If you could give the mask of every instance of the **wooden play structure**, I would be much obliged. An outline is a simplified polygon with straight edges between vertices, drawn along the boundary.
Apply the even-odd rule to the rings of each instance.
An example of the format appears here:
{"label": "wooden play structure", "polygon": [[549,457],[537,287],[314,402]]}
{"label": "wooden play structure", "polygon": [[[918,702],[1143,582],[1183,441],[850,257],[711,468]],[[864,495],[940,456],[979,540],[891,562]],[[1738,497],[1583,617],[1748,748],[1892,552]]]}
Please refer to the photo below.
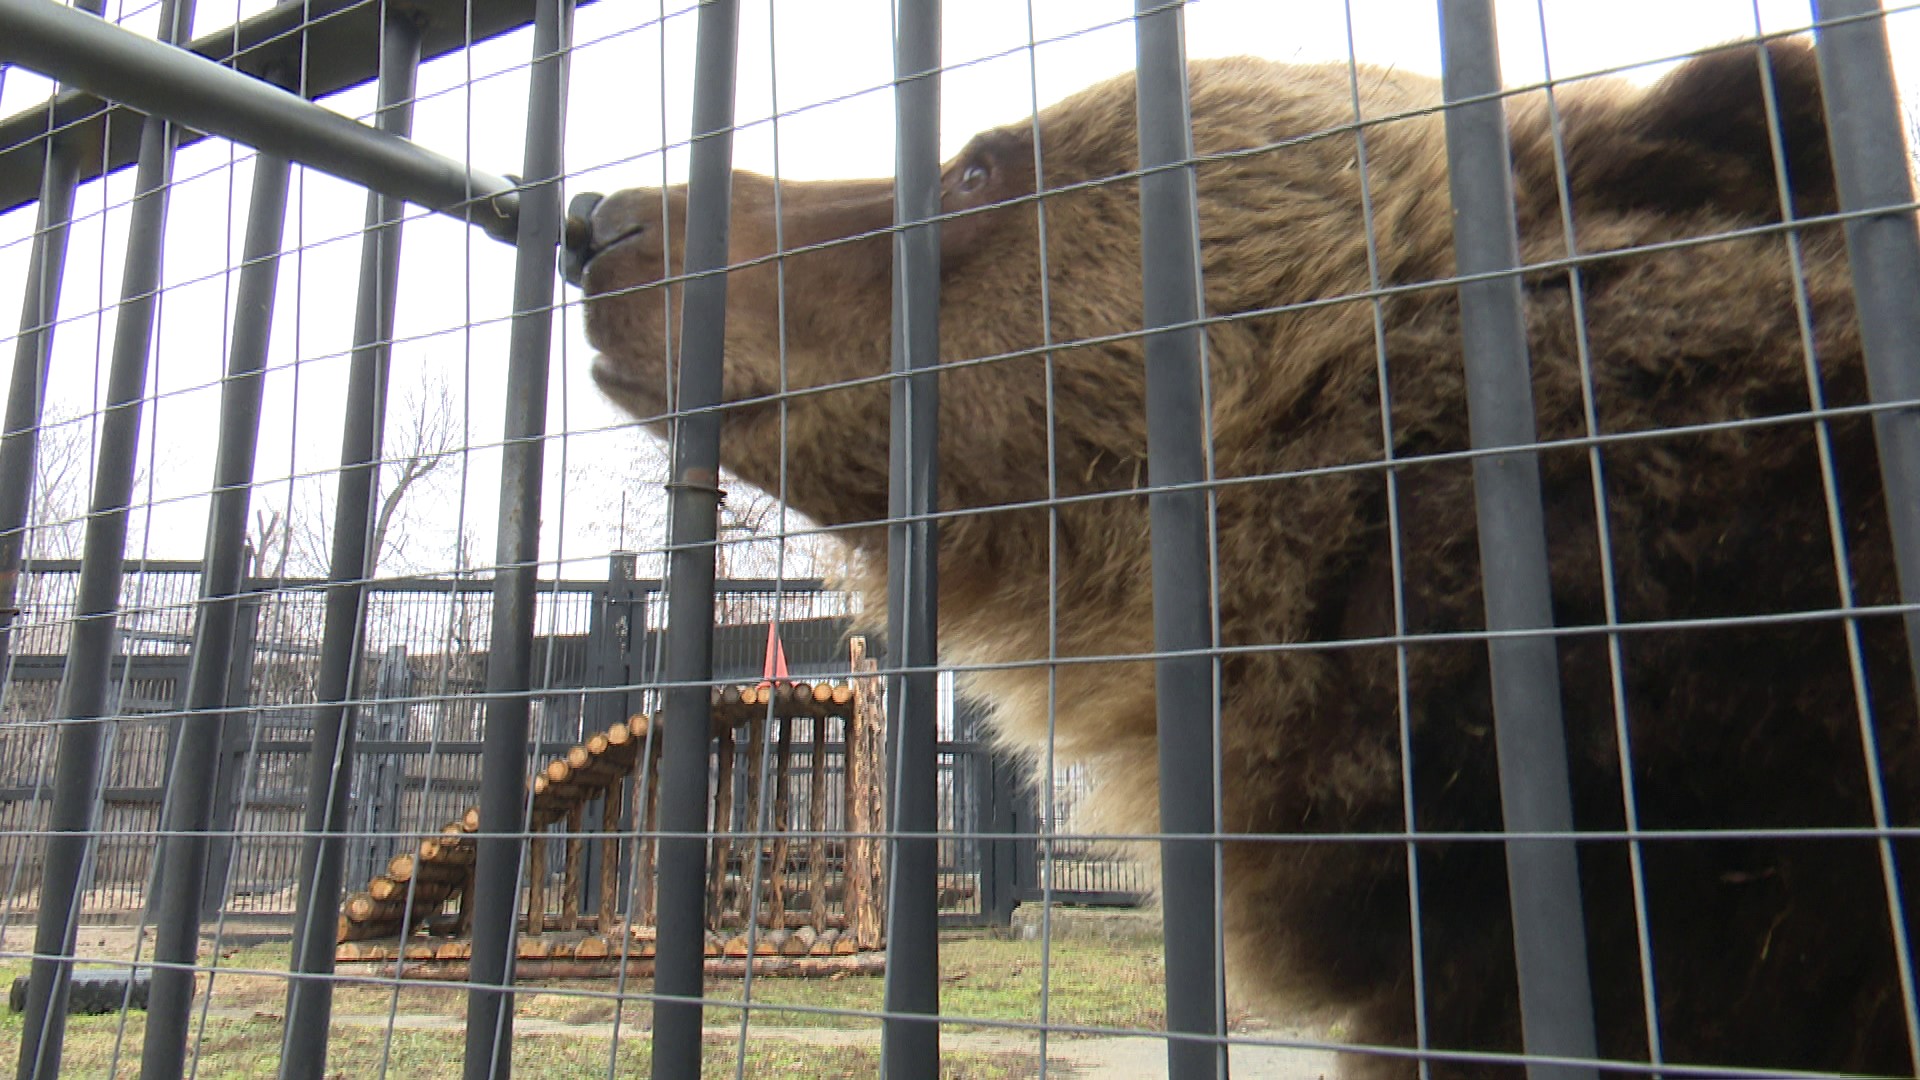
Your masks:
{"label": "wooden play structure", "polygon": [[[707,862],[707,973],[806,975],[878,972],[884,965],[882,851],[884,726],[879,680],[856,637],[848,678],[810,683],[776,675],[757,684],[715,687],[708,754],[716,781],[708,819],[715,833],[735,835],[712,841]],[[655,839],[644,834],[656,826],[660,750],[651,717],[638,713],[551,759],[530,779],[531,832],[542,839],[527,849],[516,967],[518,978],[650,975],[655,949]],[[465,980],[471,953],[470,929],[477,806],[389,861],[385,871],[342,902],[336,961],[389,965],[406,977]],[[595,913],[583,914],[589,840],[598,838]],[[550,847],[563,851],[557,883],[549,865]],[[594,803],[600,804],[595,834],[585,828]],[[622,852],[632,871],[623,897]]]}

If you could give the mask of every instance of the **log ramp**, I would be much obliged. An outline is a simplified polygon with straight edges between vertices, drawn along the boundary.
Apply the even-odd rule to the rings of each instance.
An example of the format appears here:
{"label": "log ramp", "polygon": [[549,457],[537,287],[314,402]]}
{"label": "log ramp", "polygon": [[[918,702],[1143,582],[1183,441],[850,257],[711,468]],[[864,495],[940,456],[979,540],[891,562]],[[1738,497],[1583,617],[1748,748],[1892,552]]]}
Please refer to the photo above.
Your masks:
{"label": "log ramp", "polygon": [[[773,821],[773,833],[719,838],[710,847],[705,953],[710,977],[768,976],[825,977],[877,973],[884,968],[882,850],[871,834],[884,830],[881,794],[883,727],[878,681],[858,639],[854,640],[854,679],[837,684],[782,681],[714,689],[710,750],[718,768],[710,819],[722,833],[734,822]],[[516,980],[652,975],[654,951],[654,839],[626,831],[622,842],[599,844],[597,912],[618,912],[630,900],[636,919],[582,914],[588,808],[601,801],[597,833],[617,836],[644,763],[647,804],[632,827],[644,833],[657,813],[658,743],[648,740],[652,718],[638,713],[546,762],[530,779],[532,833],[564,844],[557,906],[550,901],[549,841],[529,846],[518,938]],[[338,963],[379,965],[407,979],[465,980],[472,951],[470,928],[477,806],[401,855],[341,905],[336,957]],[[622,898],[618,861],[623,847],[640,868],[638,885]],[[838,791],[829,793],[828,759],[837,750],[845,754]],[[759,904],[747,906],[748,880],[759,867]],[[747,934],[747,907],[752,906],[759,929]],[[852,840],[826,837],[829,830],[854,832]],[[774,804],[766,814],[759,805],[763,789]],[[787,827],[804,828],[804,835],[789,840]]]}

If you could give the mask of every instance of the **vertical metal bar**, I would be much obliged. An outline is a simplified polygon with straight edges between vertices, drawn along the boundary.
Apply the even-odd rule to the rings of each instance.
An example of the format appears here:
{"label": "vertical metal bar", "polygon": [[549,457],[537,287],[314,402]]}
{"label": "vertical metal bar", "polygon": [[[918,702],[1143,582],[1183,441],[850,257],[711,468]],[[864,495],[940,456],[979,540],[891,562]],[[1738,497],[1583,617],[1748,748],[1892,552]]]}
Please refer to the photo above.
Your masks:
{"label": "vertical metal bar", "polygon": [[527,827],[527,768],[549,371],[554,311],[555,253],[562,234],[562,141],[573,0],[539,0],[535,13],[528,113],[508,363],[503,453],[481,762],[480,817],[474,892],[473,948],[463,1075],[468,1080],[503,1080],[511,1074],[513,969],[523,836]]}
{"label": "vertical metal bar", "polygon": [[[75,622],[55,715],[66,718],[60,726],[32,966],[17,1072],[22,1079],[51,1080],[58,1076],[83,872],[98,806],[111,679],[127,533],[154,320],[162,273],[161,253],[176,134],[168,123],[143,121],[118,313],[107,384],[107,397],[75,601]],[[164,0],[160,15],[161,35],[170,42],[184,41],[192,20],[193,0]]]}
{"label": "vertical metal bar", "polygon": [[727,281],[721,270],[728,262],[734,93],[738,32],[736,0],[702,0],[698,15],[684,269],[691,277],[683,287],[678,403],[685,412],[676,419],[670,484],[667,615],[660,778],[656,968],[652,1078],[666,1080],[700,1075],[704,944],[703,919],[705,844],[699,834],[706,828],[712,644],[721,414],[711,408],[721,400]]}
{"label": "vertical metal bar", "polygon": [[[288,195],[290,163],[282,158],[259,154],[255,163],[227,378],[222,387],[221,421],[200,602],[191,651],[184,719],[167,779],[158,861],[166,870],[157,904],[154,958],[159,965],[191,965],[196,961],[215,789],[246,559],[245,545],[269,339]],[[141,1070],[142,1080],[175,1080],[182,1075],[195,978],[191,967],[160,967],[153,972]]]}
{"label": "vertical metal bar", "polygon": [[5,419],[4,436],[0,436],[0,664],[11,658],[10,638],[18,601],[19,576],[25,554],[27,524],[35,475],[37,437],[44,407],[44,392],[77,179],[77,149],[56,139],[47,154]]}
{"label": "vertical metal bar", "polygon": [[[1442,7],[1443,91],[1457,271],[1464,276],[1510,272],[1520,264],[1504,106],[1496,95],[1502,90],[1492,0],[1444,0]],[[1576,846],[1571,839],[1507,840],[1506,853],[1525,1050],[1533,1054],[1592,1058],[1596,1047]],[[1489,647],[1503,820],[1508,831],[1566,834],[1573,826],[1555,641],[1546,635],[1493,638]],[[1552,626],[1551,596],[1537,455],[1530,451],[1475,457],[1474,481],[1487,625],[1491,631],[1542,629]],[[1528,446],[1537,440],[1519,277],[1507,274],[1459,286],[1471,444],[1476,449]],[[1593,1077],[1593,1067],[1528,1065],[1529,1077]]]}
{"label": "vertical metal bar", "polygon": [[[1914,284],[1920,281],[1920,241],[1911,207],[1914,195],[1906,152],[1904,116],[1892,72],[1883,14],[1879,0],[1817,0],[1816,48],[1841,211],[1886,211],[1849,218],[1844,224],[1871,402],[1920,402],[1920,309],[1913,301]],[[1902,603],[1920,604],[1920,409],[1909,407],[1874,414],[1873,422]],[[1891,841],[1883,836],[1879,844],[1911,1056],[1920,1064],[1920,1004],[1898,870]],[[1875,732],[1863,710],[1862,730],[1876,825],[1885,830],[1889,820]],[[1905,614],[1910,668],[1920,691],[1920,609]]]}
{"label": "vertical metal bar", "polygon": [[[1847,219],[1845,228],[1872,402],[1920,402],[1920,307],[1912,302],[1914,283],[1920,280],[1920,240],[1910,207],[1914,196],[1902,139],[1903,115],[1892,77],[1884,20],[1878,0],[1819,0],[1816,40],[1835,173],[1843,212],[1886,211]],[[1875,414],[1874,423],[1903,604],[1920,604],[1920,409],[1905,408]],[[1914,675],[1920,680],[1920,610],[1905,613]]]}
{"label": "vertical metal bar", "polygon": [[893,851],[887,911],[889,961],[885,979],[881,1074],[889,1078],[930,1077],[939,1072],[937,849],[937,591],[937,523],[930,517],[937,499],[940,228],[941,184],[939,152],[941,9],[940,0],[903,0],[898,9],[895,47],[896,165],[893,253],[892,370],[888,551],[889,565],[888,664],[902,671],[888,676]]}
{"label": "vertical metal bar", "polygon": [[[11,628],[17,613],[19,575],[25,555],[26,529],[34,482],[38,431],[44,407],[44,392],[65,261],[74,196],[77,185],[79,148],[69,139],[49,133],[21,319],[0,446],[0,665],[11,660]],[[104,0],[77,0],[76,7],[97,16],[104,8]]]}
{"label": "vertical metal bar", "polygon": [[[369,550],[370,522],[378,485],[404,204],[399,198],[369,192],[359,274],[357,304],[324,615],[296,911],[280,1076],[288,1080],[318,1080],[325,1072],[339,895],[344,874],[345,837],[338,834],[347,818],[353,762],[354,721],[348,702],[357,696],[367,580],[379,553]],[[420,57],[420,30],[411,17],[389,9],[383,18],[376,126],[403,138],[410,132],[415,79]]]}
{"label": "vertical metal bar", "polygon": [[215,751],[218,756],[211,795],[210,826],[212,831],[200,916],[203,923],[219,920],[233,866],[233,855],[239,841],[238,810],[241,803],[252,718],[247,710],[252,700],[252,686],[258,630],[263,604],[259,595],[246,592],[251,579],[243,577],[242,593],[236,614],[227,679],[228,692]]}
{"label": "vertical metal bar", "polygon": [[[1227,1075],[1225,1028],[1217,938],[1218,870],[1212,836],[1217,835],[1214,660],[1203,652],[1214,646],[1207,493],[1193,488],[1149,495],[1155,650],[1196,653],[1156,660],[1161,830],[1170,837],[1162,842],[1168,1033],[1168,1040],[1169,1075],[1174,1080]],[[1208,479],[1201,329],[1190,325],[1202,315],[1195,182],[1192,146],[1182,8],[1161,0],[1136,0],[1137,96],[1140,166],[1148,172],[1140,178],[1144,328],[1177,327],[1145,338],[1150,486],[1194,484]]]}
{"label": "vertical metal bar", "polygon": [[[1399,742],[1403,822],[1408,834],[1405,857],[1409,929],[1408,950],[1414,1026],[1414,1049],[1422,1055],[1415,1064],[1418,1080],[1430,1080],[1428,990],[1424,953],[1424,934],[1419,917],[1421,885],[1414,771],[1408,649],[1403,643],[1395,648],[1396,714]],[[1343,9],[1349,58],[1348,83],[1355,131],[1355,163],[1358,176],[1369,273],[1368,288],[1377,294],[1382,288],[1380,229],[1372,196],[1370,165],[1354,26],[1353,0],[1344,0]],[[1390,467],[1383,476],[1393,604],[1393,630],[1397,639],[1406,635],[1406,601],[1404,551],[1398,471]],[[1384,303],[1377,295],[1370,303],[1375,351],[1375,372],[1379,396],[1383,461],[1392,462],[1396,459]]]}

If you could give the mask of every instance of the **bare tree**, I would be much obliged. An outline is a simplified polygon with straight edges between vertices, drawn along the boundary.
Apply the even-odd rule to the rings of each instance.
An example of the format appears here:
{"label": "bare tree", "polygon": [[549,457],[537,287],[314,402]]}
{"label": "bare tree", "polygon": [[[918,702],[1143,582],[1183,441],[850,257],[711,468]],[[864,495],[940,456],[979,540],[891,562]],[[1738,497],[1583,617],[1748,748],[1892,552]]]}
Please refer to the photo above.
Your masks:
{"label": "bare tree", "polygon": [[[844,565],[845,548],[829,535],[818,533],[813,522],[788,508],[783,518],[779,499],[723,471],[721,483],[726,495],[720,506],[717,534],[716,573],[719,578],[817,577],[831,574]],[[662,483],[669,473],[670,453],[666,444],[637,428],[629,429],[617,454],[621,463],[610,484],[608,466],[600,461],[574,468],[574,484],[600,491],[596,511],[600,525],[596,531],[611,550],[641,553],[641,574],[660,574],[665,568],[658,554],[666,537],[667,503]]]}
{"label": "bare tree", "polygon": [[293,531],[290,527],[287,513],[279,508],[254,506],[254,524],[248,540],[252,560],[247,572],[254,578],[276,580],[286,578],[292,549]]}
{"label": "bare tree", "polygon": [[[383,571],[420,572],[425,568],[412,551],[417,532],[431,519],[418,510],[418,496],[431,491],[459,450],[458,402],[450,382],[438,375],[402,396],[388,416],[368,536],[369,573],[376,577]],[[329,572],[339,476],[328,473],[294,480],[278,527],[285,530],[281,572],[289,568],[303,576],[323,576]]]}
{"label": "bare tree", "polygon": [[29,559],[71,559],[79,556],[83,540],[92,479],[92,426],[87,417],[52,405],[45,412],[37,438],[34,465],[34,483],[29,512],[29,533],[25,549]]}
{"label": "bare tree", "polygon": [[[568,485],[572,492],[593,492],[590,513],[593,524],[587,530],[610,551],[637,554],[637,573],[642,577],[659,576],[665,569],[659,550],[666,536],[667,503],[660,485],[668,474],[669,454],[665,443],[631,426],[617,433],[618,444],[593,460],[575,463],[569,468]],[[610,470],[607,458],[616,464]]]}
{"label": "bare tree", "polygon": [[835,560],[839,544],[816,532],[814,523],[789,508],[783,515],[779,499],[738,479],[724,478],[726,494],[719,511],[716,575],[721,578],[819,577]]}
{"label": "bare tree", "polygon": [[[28,560],[72,560],[81,557],[91,503],[95,461],[94,438],[98,413],[48,403],[35,436],[34,473],[21,555]],[[49,596],[44,576],[27,572],[20,577],[12,598],[15,606],[30,610]],[[139,517],[147,511],[141,496],[153,471],[144,456],[137,460],[133,486],[136,501],[130,510],[135,522],[131,535],[139,535]]]}
{"label": "bare tree", "polygon": [[[458,447],[458,403],[449,380],[440,375],[410,391],[402,398],[399,415],[390,415],[377,494],[378,501],[369,546],[372,557],[371,569],[376,575],[384,564],[395,563],[418,571],[408,552],[411,529],[418,524],[418,516],[407,502],[409,494],[430,489],[432,480],[451,460]],[[463,548],[468,538],[460,538]]]}

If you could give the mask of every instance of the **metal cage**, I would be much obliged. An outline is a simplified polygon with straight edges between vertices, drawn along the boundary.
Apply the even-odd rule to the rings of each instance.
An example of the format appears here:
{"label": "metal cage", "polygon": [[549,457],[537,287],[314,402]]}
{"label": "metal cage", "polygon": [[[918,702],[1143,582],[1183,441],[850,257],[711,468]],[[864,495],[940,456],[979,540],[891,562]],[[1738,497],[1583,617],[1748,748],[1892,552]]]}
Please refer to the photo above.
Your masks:
{"label": "metal cage", "polygon": [[[1323,95],[1224,149],[1205,131],[1189,58],[1191,12],[1178,0],[1082,11],[894,0],[860,16],[713,0],[655,10],[574,0],[303,0],[198,13],[194,1],[0,0],[0,256],[23,301],[0,449],[0,932],[15,967],[17,1074],[183,1076],[257,1042],[241,1071],[319,1078],[340,1067],[657,1076],[794,1071],[816,1047],[822,1075],[1102,1075],[1133,1055],[1172,1077],[1355,1075],[1814,1075],[1854,1066],[1915,1075],[1920,1019],[1909,935],[1920,621],[1920,247],[1901,94],[1907,9],[1861,0],[1731,6],[1675,50],[1609,39],[1616,61],[1556,75],[1554,58],[1592,30],[1575,0],[1323,0],[1262,23],[1330,44],[1316,75],[1252,75]],[[1726,242],[1767,243],[1780,264],[1765,345],[1805,359],[1805,377],[1744,412],[1610,428],[1605,393],[1681,402],[1686,379],[1736,378],[1748,337],[1720,311],[1657,312],[1666,341],[1727,324],[1706,376],[1589,339],[1631,262]],[[1707,438],[1733,460],[1789,430],[1804,435],[1825,504],[1750,525],[1642,515],[1619,483],[1703,483]],[[1301,493],[1250,526],[1237,499],[1324,483],[1363,488],[1368,544],[1321,565],[1317,613],[1290,624],[1230,590],[1332,540]],[[1270,334],[1282,369],[1296,323],[1339,309],[1351,363],[1234,429],[1247,387],[1218,376],[1226,336]],[[1331,171],[1234,199],[1330,199],[1358,233],[1245,236],[1209,217],[1215,176],[1285,154],[1329,156]],[[819,265],[889,309],[888,325],[829,377],[790,383],[789,304]],[[893,179],[839,190],[885,205],[879,226],[815,236],[792,202],[814,189],[781,173],[782,129],[877,152]],[[952,344],[984,289],[977,237],[1017,217],[1037,265],[1036,322],[993,353]],[[583,333],[621,334],[661,309],[663,385],[615,420],[588,416]],[[1311,712],[1371,726],[1352,742],[1250,743],[1242,698],[1315,662]],[[1645,660],[1662,636],[1726,643],[1785,627],[1826,643],[1797,662],[1757,646],[1742,691]],[[1102,127],[1043,146],[1042,53],[1051,95],[1094,81],[1075,50],[1118,39],[1130,69]],[[1078,1006],[1071,933],[1127,923],[1148,936],[1116,966],[1151,990],[1130,1012]],[[1244,442],[1337,440],[1319,400],[1363,396],[1373,449],[1244,470]],[[1793,699],[1826,735],[1700,726],[1695,760],[1646,725]],[[1364,46],[1413,29],[1431,36],[1436,97],[1397,108]],[[1770,606],[1767,521],[1831,558],[1812,607]],[[1846,786],[1846,812],[1716,821],[1715,797],[1768,802],[1767,777]],[[1662,544],[1720,575],[1724,611],[1640,604],[1634,573],[1666,574]],[[955,154],[954,100],[997,82],[1031,120],[996,129],[976,174]],[[1308,1011],[1249,1021],[1229,969],[1297,973],[1325,991]],[[1058,265],[1083,242],[1055,209],[1082,195],[1125,206],[1111,267]],[[1079,814],[1104,770],[1156,793],[1157,827],[1115,832]],[[774,313],[777,381],[742,371],[729,330],[752,303]],[[1020,606],[1032,659],[1003,661],[954,610]],[[654,281],[595,285],[590,261],[664,228]],[[782,101],[792,70],[852,64],[884,41],[886,75]],[[1074,578],[1064,552],[1145,535],[1138,577]],[[969,997],[953,942],[1031,952],[983,980],[1032,998]],[[1716,856],[1714,883],[1678,902],[1677,853],[1769,844],[1807,858]],[[1055,730],[1088,684],[1153,729]],[[1142,438],[1126,461],[1066,446],[1073,409]],[[1093,298],[1131,320],[1111,334],[1072,329],[1081,271],[1127,287]],[[1040,465],[953,457],[1000,430],[1044,433]],[[1748,996],[1698,1005],[1721,941],[1756,971]],[[1224,300],[1219,279],[1277,281],[1345,259],[1359,276]],[[1031,398],[966,402],[968,372],[1033,371]],[[825,956],[830,902],[843,979],[782,990],[773,975]],[[800,517],[803,494],[843,482],[873,496],[841,520]],[[762,494],[739,477],[747,424],[775,426]],[[1062,645],[1062,621],[1128,614],[1106,649]],[[1405,1015],[1403,1038],[1327,1016],[1390,998]],[[773,157],[767,206],[736,187],[738,147]],[[1693,95],[1640,123],[1652,62]],[[217,1002],[223,985],[270,988],[266,1027]],[[1435,734],[1447,693],[1471,696],[1486,730]],[[947,563],[957,544],[1024,568],[1001,583]],[[1837,983],[1829,966],[1860,971],[1872,1001],[1796,1000]],[[1864,883],[1798,894],[1842,847]],[[1698,769],[1693,820],[1647,792]],[[1331,854],[1380,869],[1373,890],[1337,891]],[[1808,280],[1844,265],[1852,310],[1836,314]],[[1714,1059],[1719,1022],[1781,1038]],[[1298,766],[1325,783],[1307,794],[1245,792]],[[1391,794],[1374,817],[1332,808],[1364,783]],[[1396,427],[1436,384],[1455,416]],[[1104,349],[1133,366],[1093,380],[1070,358]],[[1456,779],[1481,801],[1458,819],[1431,809]],[[993,498],[955,491],[998,467],[1021,479]],[[1540,77],[1502,77],[1529,27]],[[1432,316],[1439,365],[1396,332]],[[1667,231],[1595,233],[1655,206]],[[461,1047],[429,1041],[452,989]],[[1553,334],[1572,380],[1553,385],[1537,358]],[[1860,370],[1858,401],[1834,389],[1836,349]],[[1592,149],[1612,109],[1630,116],[1618,144]],[[1426,183],[1413,212],[1381,193]]]}

